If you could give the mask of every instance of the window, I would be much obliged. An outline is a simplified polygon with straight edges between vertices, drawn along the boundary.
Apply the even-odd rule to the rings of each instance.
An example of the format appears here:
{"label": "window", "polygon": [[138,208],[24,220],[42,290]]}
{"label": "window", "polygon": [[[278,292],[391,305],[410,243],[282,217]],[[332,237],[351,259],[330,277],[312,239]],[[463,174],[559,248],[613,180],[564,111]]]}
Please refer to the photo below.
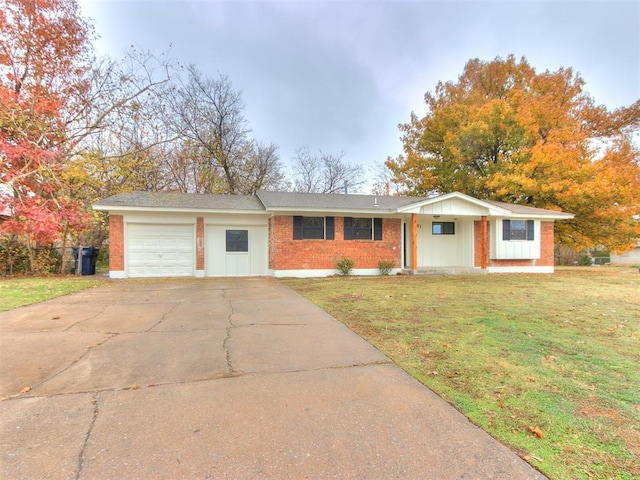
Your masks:
{"label": "window", "polygon": [[527,240],[531,241],[534,240],[534,220],[503,220],[503,240],[507,241],[514,240]]}
{"label": "window", "polygon": [[226,252],[248,252],[248,230],[226,230]]}
{"label": "window", "polygon": [[344,217],[344,240],[382,240],[382,218],[362,218]]}
{"label": "window", "polygon": [[432,222],[432,235],[455,235],[455,222]]}
{"label": "window", "polygon": [[293,240],[310,239],[319,239],[334,240],[334,217],[317,217],[295,216],[293,218]]}

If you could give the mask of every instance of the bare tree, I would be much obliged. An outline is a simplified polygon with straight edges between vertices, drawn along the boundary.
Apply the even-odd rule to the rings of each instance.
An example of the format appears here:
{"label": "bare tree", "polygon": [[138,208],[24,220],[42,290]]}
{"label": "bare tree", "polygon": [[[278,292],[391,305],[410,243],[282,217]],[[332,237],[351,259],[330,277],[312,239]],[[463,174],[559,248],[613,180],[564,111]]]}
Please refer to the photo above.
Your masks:
{"label": "bare tree", "polygon": [[[280,184],[283,177],[281,164],[274,145],[260,145],[249,137],[250,130],[248,122],[244,115],[244,107],[240,92],[234,90],[228,77],[220,75],[217,79],[205,77],[192,65],[186,69],[187,78],[181,80],[165,98],[169,104],[167,123],[181,142],[188,142],[189,158],[171,159],[178,161],[178,165],[168,166],[171,172],[190,172],[192,186],[202,193],[252,193],[259,189]],[[176,181],[180,188],[189,187],[184,178]]]}
{"label": "bare tree", "polygon": [[294,191],[308,193],[339,193],[345,191],[357,191],[364,183],[364,171],[362,165],[351,165],[343,160],[344,152],[338,155],[326,154],[320,151],[318,155],[312,155],[306,146],[297,150],[293,158],[293,175]]}
{"label": "bare tree", "polygon": [[375,195],[384,196],[395,195],[399,195],[404,192],[398,183],[394,182],[394,176],[390,169],[383,163],[378,163],[373,166],[371,193]]}

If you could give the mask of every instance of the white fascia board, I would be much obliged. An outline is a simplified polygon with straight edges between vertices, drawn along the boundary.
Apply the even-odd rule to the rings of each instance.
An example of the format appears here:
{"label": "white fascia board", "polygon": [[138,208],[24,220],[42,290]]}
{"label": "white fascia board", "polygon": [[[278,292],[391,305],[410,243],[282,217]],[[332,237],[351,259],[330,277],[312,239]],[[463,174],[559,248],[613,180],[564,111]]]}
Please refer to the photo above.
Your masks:
{"label": "white fascia board", "polygon": [[576,215],[567,213],[560,212],[555,213],[557,214],[533,214],[513,213],[509,215],[506,215],[503,217],[512,219],[533,220],[548,221],[563,220],[573,219]]}
{"label": "white fascia board", "polygon": [[458,198],[481,207],[488,209],[490,216],[498,216],[502,215],[507,216],[512,213],[508,210],[492,204],[458,192],[453,192],[451,193],[413,203],[404,207],[399,208],[397,212],[404,213],[417,213],[421,207],[448,200],[452,198]]}
{"label": "white fascia board", "polygon": [[389,210],[379,209],[375,210],[371,209],[361,210],[333,210],[325,208],[303,208],[299,209],[283,208],[269,208],[268,211],[273,215],[299,215],[303,216],[309,214],[315,214],[325,216],[341,216],[364,215],[372,217],[379,216],[390,216],[398,214],[395,210]]}
{"label": "white fascia board", "polygon": [[238,214],[261,215],[269,216],[269,212],[262,210],[249,210],[227,209],[207,209],[187,208],[165,207],[143,207],[121,206],[116,206],[92,205],[92,208],[97,211],[120,212],[124,213],[128,212],[181,213],[204,214],[230,214],[234,215]]}

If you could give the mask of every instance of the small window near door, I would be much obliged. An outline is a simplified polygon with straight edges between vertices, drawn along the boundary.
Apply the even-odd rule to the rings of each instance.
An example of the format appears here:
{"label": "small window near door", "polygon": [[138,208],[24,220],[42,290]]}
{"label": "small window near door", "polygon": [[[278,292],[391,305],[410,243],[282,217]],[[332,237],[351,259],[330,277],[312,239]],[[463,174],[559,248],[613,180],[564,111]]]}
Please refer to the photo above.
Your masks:
{"label": "small window near door", "polygon": [[226,230],[226,252],[248,252],[248,230]]}
{"label": "small window near door", "polygon": [[432,222],[432,235],[455,235],[455,222]]}

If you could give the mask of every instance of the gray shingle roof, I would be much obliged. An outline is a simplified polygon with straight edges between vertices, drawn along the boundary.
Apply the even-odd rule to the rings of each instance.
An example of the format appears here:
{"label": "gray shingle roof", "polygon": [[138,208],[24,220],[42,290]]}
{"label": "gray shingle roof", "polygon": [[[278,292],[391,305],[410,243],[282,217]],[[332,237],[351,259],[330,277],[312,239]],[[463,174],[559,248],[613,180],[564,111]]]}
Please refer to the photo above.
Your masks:
{"label": "gray shingle roof", "polygon": [[[94,207],[99,210],[109,210],[123,208],[198,210],[246,212],[286,211],[345,213],[349,212],[395,214],[400,208],[427,200],[427,197],[405,197],[352,194],[330,194],[260,191],[255,195],[194,194],[167,192],[141,192],[123,193],[111,196],[95,203]],[[489,200],[482,201],[506,209],[515,215],[548,216],[558,218],[573,218],[572,214]]]}
{"label": "gray shingle roof", "polygon": [[95,203],[95,207],[123,207],[156,208],[165,208],[215,210],[232,210],[265,211],[264,206],[256,196],[249,195],[194,194],[167,192],[132,192],[113,195]]}
{"label": "gray shingle roof", "polygon": [[330,194],[308,193],[278,192],[258,191],[257,195],[268,210],[302,210],[306,209],[313,210],[340,211],[344,212],[353,211],[364,211],[394,213],[401,207],[420,201],[425,199],[418,197],[402,197],[349,194]]}
{"label": "gray shingle roof", "polygon": [[539,216],[543,215],[556,216],[566,216],[567,218],[571,218],[574,216],[572,214],[556,211],[526,206],[491,200],[483,200],[486,202],[505,209],[511,212],[516,215],[530,215]]}

